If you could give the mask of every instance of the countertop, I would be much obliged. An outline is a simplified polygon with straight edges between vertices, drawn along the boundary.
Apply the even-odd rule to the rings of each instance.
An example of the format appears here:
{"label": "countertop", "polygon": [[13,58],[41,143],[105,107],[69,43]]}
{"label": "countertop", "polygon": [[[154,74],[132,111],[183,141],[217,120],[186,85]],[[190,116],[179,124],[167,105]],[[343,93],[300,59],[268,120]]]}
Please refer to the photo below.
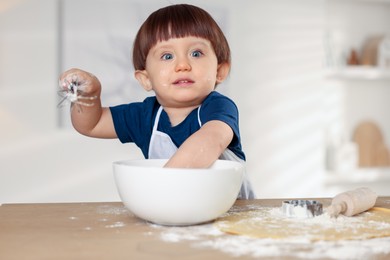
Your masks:
{"label": "countertop", "polygon": [[[234,259],[290,259],[312,258],[321,259],[334,259],[339,255],[340,259],[346,259],[350,257],[354,259],[390,259],[390,239],[368,239],[367,241],[333,242],[320,241],[316,242],[279,242],[270,240],[246,238],[222,233],[217,231],[213,223],[188,227],[166,227],[153,224],[139,219],[126,210],[121,202],[108,202],[104,203],[72,203],[30,204],[4,204],[0,206],[0,259],[131,259],[178,259],[182,260],[199,259],[205,260]],[[245,211],[255,206],[274,207],[279,207],[284,199],[265,199],[263,200],[238,200],[232,208],[236,211]],[[376,204],[377,207],[390,208],[390,197],[379,197]],[[330,199],[324,198],[315,198],[326,206],[330,204]],[[354,248],[359,249],[360,255],[355,252]],[[362,248],[373,251],[362,252]],[[380,245],[376,250],[374,245]]]}

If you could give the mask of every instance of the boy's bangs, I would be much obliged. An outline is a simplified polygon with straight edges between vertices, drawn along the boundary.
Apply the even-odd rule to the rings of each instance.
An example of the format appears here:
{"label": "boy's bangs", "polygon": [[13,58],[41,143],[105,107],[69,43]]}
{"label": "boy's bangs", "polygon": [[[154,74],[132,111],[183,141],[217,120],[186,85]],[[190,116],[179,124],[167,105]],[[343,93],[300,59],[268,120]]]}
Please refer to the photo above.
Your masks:
{"label": "boy's bangs", "polygon": [[155,32],[151,35],[154,35],[153,44],[155,44],[160,41],[166,41],[173,38],[181,38],[191,36],[203,38],[208,39],[213,38],[212,33],[208,28],[201,24],[195,22],[190,19],[186,19],[188,20],[183,19],[183,21],[165,21],[161,23],[154,27]]}

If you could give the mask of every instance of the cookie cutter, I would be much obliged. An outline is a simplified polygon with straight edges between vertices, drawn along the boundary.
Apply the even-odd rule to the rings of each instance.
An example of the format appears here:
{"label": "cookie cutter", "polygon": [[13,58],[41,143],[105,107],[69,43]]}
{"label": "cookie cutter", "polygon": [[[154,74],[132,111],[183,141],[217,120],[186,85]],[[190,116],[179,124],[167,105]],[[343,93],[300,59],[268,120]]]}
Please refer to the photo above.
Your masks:
{"label": "cookie cutter", "polygon": [[323,212],[323,204],[315,200],[287,200],[282,202],[282,210],[283,214],[287,217],[302,218],[311,218],[322,214]]}

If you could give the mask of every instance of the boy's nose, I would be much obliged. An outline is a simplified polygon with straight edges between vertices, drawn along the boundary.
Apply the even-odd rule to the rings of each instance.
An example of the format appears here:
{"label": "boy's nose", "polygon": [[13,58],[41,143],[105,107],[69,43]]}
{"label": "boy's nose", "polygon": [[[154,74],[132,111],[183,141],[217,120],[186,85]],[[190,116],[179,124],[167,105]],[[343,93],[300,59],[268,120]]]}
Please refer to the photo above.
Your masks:
{"label": "boy's nose", "polygon": [[191,70],[191,66],[189,61],[188,59],[183,57],[184,58],[181,58],[177,59],[176,70],[176,72],[183,71],[187,71]]}

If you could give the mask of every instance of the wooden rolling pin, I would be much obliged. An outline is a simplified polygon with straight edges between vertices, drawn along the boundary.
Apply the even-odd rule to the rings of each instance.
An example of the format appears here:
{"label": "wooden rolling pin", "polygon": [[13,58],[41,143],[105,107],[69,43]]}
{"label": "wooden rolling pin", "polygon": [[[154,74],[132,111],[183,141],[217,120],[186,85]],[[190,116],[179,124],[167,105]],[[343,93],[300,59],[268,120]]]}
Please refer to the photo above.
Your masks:
{"label": "wooden rolling pin", "polygon": [[375,204],[377,198],[377,194],[368,188],[364,187],[353,190],[341,193],[335,196],[332,201],[330,206],[327,209],[328,214],[332,217],[336,217],[340,214],[347,216],[352,216],[363,212],[373,207]]}

